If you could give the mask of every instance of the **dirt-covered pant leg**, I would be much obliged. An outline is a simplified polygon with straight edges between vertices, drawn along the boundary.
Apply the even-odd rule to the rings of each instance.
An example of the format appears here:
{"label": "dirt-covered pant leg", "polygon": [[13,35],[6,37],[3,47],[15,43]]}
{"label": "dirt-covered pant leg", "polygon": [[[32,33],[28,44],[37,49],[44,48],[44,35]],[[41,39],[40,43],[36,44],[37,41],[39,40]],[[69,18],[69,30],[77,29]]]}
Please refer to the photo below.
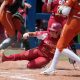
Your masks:
{"label": "dirt-covered pant leg", "polygon": [[13,54],[8,56],[3,56],[2,62],[3,60],[3,62],[6,61],[11,61],[24,60],[28,60],[29,62],[27,66],[29,68],[37,68],[42,67],[47,64],[50,60],[51,59],[46,58],[40,51],[38,48],[33,48],[35,49],[32,49],[25,51],[22,52],[17,54]]}
{"label": "dirt-covered pant leg", "polygon": [[70,42],[80,31],[80,19],[74,18],[70,19],[69,19],[63,28],[60,38],[58,41],[57,46],[57,48],[61,51],[68,46]]}
{"label": "dirt-covered pant leg", "polygon": [[29,63],[28,61],[27,68],[35,69],[33,68],[42,68],[43,67],[50,62],[50,59],[49,59],[45,57],[39,57],[35,59],[30,61]]}

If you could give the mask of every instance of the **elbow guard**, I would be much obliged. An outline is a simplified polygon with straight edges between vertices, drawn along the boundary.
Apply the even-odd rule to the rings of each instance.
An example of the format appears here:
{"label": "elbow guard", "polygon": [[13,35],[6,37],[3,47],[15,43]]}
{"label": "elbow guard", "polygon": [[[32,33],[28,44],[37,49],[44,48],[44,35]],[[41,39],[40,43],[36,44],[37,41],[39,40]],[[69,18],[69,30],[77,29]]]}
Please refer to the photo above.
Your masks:
{"label": "elbow guard", "polygon": [[60,6],[58,10],[59,13],[65,16],[68,16],[71,10],[71,7],[65,6]]}

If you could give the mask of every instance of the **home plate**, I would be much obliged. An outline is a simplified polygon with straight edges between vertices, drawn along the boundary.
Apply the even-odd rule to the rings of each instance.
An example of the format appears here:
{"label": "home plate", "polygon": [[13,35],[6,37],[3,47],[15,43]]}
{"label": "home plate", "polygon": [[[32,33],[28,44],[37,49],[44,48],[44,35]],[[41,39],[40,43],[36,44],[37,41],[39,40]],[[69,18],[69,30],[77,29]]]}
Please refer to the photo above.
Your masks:
{"label": "home plate", "polygon": [[12,79],[19,80],[34,80],[36,79],[29,78],[27,74],[17,73],[9,72],[5,71],[7,72],[2,71],[4,72],[0,72],[0,76],[6,78],[8,78],[12,80]]}

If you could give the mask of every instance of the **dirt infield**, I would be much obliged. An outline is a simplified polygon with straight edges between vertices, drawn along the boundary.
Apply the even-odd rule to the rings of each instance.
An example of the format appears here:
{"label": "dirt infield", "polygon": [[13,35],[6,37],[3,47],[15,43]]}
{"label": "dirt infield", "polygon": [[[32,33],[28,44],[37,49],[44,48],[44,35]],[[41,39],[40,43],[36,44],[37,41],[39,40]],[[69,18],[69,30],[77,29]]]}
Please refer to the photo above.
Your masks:
{"label": "dirt infield", "polygon": [[[67,61],[62,61],[64,60],[60,61],[59,62],[57,68],[56,74],[54,75],[49,76],[45,75],[40,75],[40,72],[44,70],[46,68],[38,69],[27,69],[26,67],[27,61],[23,61],[25,60],[21,61],[9,61],[2,63],[0,63],[0,80],[80,80],[80,70],[74,70],[74,68],[72,64],[71,64]],[[51,64],[46,65],[48,66]]]}
{"label": "dirt infield", "polygon": [[26,69],[25,64],[26,66],[26,61],[18,61],[12,62],[14,61],[9,61],[7,62],[1,63],[0,66],[0,80],[56,80],[54,79],[59,80],[80,80],[80,70],[74,70],[73,66],[71,64],[70,65],[68,61],[59,61],[59,63],[57,69],[58,69],[55,75],[48,76],[44,75],[40,75],[39,73],[43,70],[44,70],[44,68],[42,69],[38,69],[32,70],[34,69],[30,70],[32,69]]}

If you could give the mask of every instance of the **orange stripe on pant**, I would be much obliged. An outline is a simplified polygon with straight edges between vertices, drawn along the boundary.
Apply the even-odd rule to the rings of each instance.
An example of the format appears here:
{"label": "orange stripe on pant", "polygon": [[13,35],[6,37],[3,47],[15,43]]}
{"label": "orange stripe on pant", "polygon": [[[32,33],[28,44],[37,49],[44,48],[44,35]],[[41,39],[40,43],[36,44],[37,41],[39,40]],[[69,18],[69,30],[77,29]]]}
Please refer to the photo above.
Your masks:
{"label": "orange stripe on pant", "polygon": [[12,14],[8,12],[7,12],[6,8],[2,10],[0,9],[1,10],[0,13],[0,21],[1,23],[4,27],[4,29],[9,37],[11,37],[15,36],[15,30],[14,25],[12,19]]}
{"label": "orange stripe on pant", "polygon": [[70,42],[80,31],[80,19],[72,17],[71,19],[70,17],[63,28],[60,38],[58,41],[57,46],[57,47],[61,52],[64,48],[68,47],[68,46]]}

